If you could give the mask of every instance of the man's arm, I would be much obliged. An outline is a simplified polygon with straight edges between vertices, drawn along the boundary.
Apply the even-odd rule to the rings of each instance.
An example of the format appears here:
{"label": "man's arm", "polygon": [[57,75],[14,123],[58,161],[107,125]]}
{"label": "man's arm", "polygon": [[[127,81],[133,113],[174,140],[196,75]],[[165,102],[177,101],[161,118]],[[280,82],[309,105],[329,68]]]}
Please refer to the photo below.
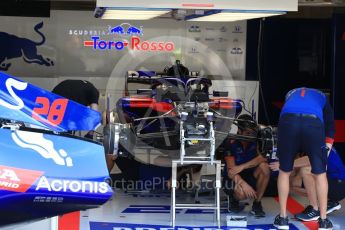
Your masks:
{"label": "man's arm", "polygon": [[92,83],[88,82],[87,81],[88,85],[87,91],[88,97],[87,95],[88,101],[88,103],[91,109],[98,111],[98,105],[100,94],[98,90]]}
{"label": "man's arm", "polygon": [[[84,137],[91,139],[93,139],[94,131],[92,130],[90,130]],[[91,109],[98,111],[98,104],[94,103],[91,103],[90,106]]]}
{"label": "man's arm", "polygon": [[98,104],[94,103],[91,103],[90,106],[91,109],[98,111]]}
{"label": "man's arm", "polygon": [[229,173],[232,168],[235,167],[235,161],[234,156],[225,156],[224,159],[226,164],[224,165],[227,167],[228,177],[233,180],[235,178],[229,174],[231,173]]}
{"label": "man's arm", "polygon": [[[92,83],[88,82],[87,81],[88,87],[88,93],[89,107],[94,110],[97,111],[99,111],[98,110],[99,92],[95,86]],[[91,139],[93,139],[94,132],[95,131],[91,130],[84,136]]]}
{"label": "man's arm", "polygon": [[255,167],[261,163],[266,161],[266,159],[260,155],[258,155],[258,156],[251,160],[245,163],[239,165],[235,165],[228,167],[229,173],[229,174],[234,175],[238,174],[242,171],[249,168]]}
{"label": "man's arm", "polygon": [[261,155],[259,154],[258,156],[251,160],[243,164],[242,165],[243,169],[246,169],[258,166],[260,164],[263,162],[266,162],[267,161],[266,158],[265,158]]}
{"label": "man's arm", "polygon": [[236,185],[240,185],[240,184],[245,181],[241,178],[241,176],[237,174],[234,175],[230,174],[230,170],[234,167],[236,167],[235,162],[235,160],[233,156],[227,156],[224,158],[225,160],[228,172],[228,177],[235,182]]}
{"label": "man's arm", "polygon": [[235,188],[242,190],[242,191],[248,199],[249,198],[255,199],[257,198],[256,193],[250,185],[238,174],[231,174],[230,171],[235,167],[239,167],[235,165],[235,161],[233,156],[227,156],[229,157],[225,157],[226,164],[228,168],[228,176],[235,184]]}

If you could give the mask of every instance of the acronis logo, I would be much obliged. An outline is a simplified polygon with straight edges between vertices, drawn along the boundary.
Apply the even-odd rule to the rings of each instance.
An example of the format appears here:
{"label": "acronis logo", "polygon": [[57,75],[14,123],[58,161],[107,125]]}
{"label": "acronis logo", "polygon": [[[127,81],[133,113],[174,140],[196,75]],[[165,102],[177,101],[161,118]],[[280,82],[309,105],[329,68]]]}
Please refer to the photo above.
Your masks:
{"label": "acronis logo", "polygon": [[36,188],[36,191],[40,191],[40,190],[52,192],[63,192],[84,193],[99,193],[104,194],[110,192],[110,189],[107,183],[105,182],[89,181],[71,180],[53,179],[42,176],[38,181]]}

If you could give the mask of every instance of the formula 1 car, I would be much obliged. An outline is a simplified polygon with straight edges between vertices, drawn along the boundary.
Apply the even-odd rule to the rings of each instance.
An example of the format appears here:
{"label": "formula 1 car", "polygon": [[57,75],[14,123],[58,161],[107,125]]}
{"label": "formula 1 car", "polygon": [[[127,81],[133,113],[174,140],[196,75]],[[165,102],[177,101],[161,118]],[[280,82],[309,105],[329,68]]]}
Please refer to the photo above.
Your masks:
{"label": "formula 1 car", "polygon": [[112,190],[106,181],[109,177],[104,157],[104,150],[102,144],[83,138],[73,136],[65,131],[82,130],[93,130],[100,122],[100,113],[77,103],[0,72],[0,227],[32,221],[63,214],[74,211],[98,207],[107,201],[112,195]]}
{"label": "formula 1 car", "polygon": [[[105,129],[105,148],[107,152],[122,156],[130,156],[136,154],[135,148],[144,146],[151,147],[163,153],[171,155],[174,158],[186,149],[186,151],[196,153],[201,149],[205,149],[205,145],[209,145],[211,140],[211,151],[216,151],[219,146],[229,137],[229,133],[232,124],[237,124],[237,116],[241,113],[244,108],[244,103],[242,100],[229,98],[227,92],[215,91],[210,95],[209,89],[213,83],[208,78],[196,76],[190,76],[196,74],[182,74],[178,62],[176,66],[170,67],[176,69],[177,74],[173,74],[173,76],[167,76],[163,74],[158,74],[152,71],[129,71],[126,77],[125,94],[126,96],[119,99],[116,105],[116,109],[107,115],[108,124]],[[146,85],[146,88],[138,88],[135,95],[129,95],[133,92],[128,84]],[[251,140],[257,140],[258,136],[250,137],[240,137],[232,134],[231,138]]]}

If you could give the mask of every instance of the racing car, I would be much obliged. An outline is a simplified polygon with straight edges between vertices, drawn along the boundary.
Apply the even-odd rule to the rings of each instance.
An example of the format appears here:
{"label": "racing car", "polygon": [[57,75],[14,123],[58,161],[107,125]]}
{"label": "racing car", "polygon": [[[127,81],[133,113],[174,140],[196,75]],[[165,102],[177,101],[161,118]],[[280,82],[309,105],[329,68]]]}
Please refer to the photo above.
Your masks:
{"label": "racing car", "polygon": [[100,123],[100,114],[82,105],[49,92],[26,82],[0,72],[0,227],[23,223],[64,214],[70,212],[98,207],[107,201],[112,195],[112,190],[107,182],[109,176],[104,157],[104,149],[101,143],[71,135],[66,131],[85,130],[94,130]]}
{"label": "racing car", "polygon": [[[242,137],[230,134],[231,126],[238,123],[237,118],[244,108],[244,102],[239,99],[228,98],[228,92],[217,91],[209,92],[212,85],[211,80],[205,77],[199,76],[195,73],[191,73],[178,62],[163,73],[157,73],[153,71],[127,71],[124,96],[119,99],[113,112],[108,114],[108,124],[105,129],[105,148],[107,152],[115,155],[126,156],[136,155],[136,148],[144,146],[153,148],[164,154],[168,154],[174,158],[179,155],[182,150],[181,145],[189,152],[197,152],[210,144],[204,139],[210,137],[210,133],[214,132],[214,151],[228,138],[243,139],[257,141],[259,136],[247,137]],[[181,139],[181,130],[186,141],[186,146]],[[134,91],[129,84],[134,84],[138,88]]]}

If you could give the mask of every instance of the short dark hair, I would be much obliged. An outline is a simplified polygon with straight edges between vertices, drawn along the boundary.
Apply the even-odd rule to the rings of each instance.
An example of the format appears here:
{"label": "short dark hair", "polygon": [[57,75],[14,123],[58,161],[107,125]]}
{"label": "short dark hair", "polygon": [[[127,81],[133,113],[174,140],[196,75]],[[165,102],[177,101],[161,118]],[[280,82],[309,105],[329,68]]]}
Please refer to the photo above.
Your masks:
{"label": "short dark hair", "polygon": [[250,129],[256,131],[257,129],[257,124],[256,122],[251,115],[247,114],[243,114],[238,117],[237,118],[237,125],[240,130]]}

